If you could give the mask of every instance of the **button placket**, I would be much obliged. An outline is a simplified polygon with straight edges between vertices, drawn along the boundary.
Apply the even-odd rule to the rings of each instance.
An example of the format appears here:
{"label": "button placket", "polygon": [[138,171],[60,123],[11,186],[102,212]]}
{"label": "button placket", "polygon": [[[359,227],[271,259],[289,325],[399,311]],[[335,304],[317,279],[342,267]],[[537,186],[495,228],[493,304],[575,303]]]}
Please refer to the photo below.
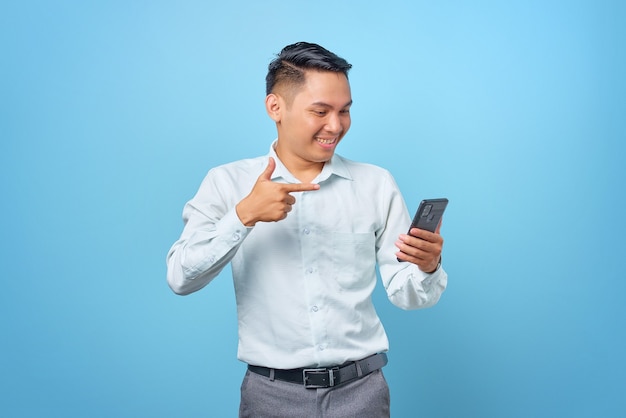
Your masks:
{"label": "button placket", "polygon": [[317,230],[315,220],[318,216],[319,210],[312,201],[313,194],[302,194],[298,216],[300,221],[298,232],[301,239],[301,247],[303,252],[302,267],[302,271],[304,276],[306,289],[306,298],[305,303],[307,304],[312,335],[312,348],[321,353],[328,348],[327,322],[326,318],[327,312],[324,306],[323,285],[323,280],[319,277],[320,273],[319,262],[320,264],[319,253],[320,237]]}

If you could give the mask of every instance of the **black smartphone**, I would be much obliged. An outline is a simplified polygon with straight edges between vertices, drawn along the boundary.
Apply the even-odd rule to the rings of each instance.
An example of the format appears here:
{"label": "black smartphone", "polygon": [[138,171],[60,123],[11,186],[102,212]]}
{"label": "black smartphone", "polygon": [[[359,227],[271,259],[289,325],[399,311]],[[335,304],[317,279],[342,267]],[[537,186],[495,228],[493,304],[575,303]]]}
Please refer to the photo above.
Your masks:
{"label": "black smartphone", "polygon": [[410,227],[409,232],[411,228],[417,228],[433,232],[435,231],[440,222],[449,200],[445,198],[439,198],[437,199],[428,199],[422,200],[416,212]]}
{"label": "black smartphone", "polygon": [[[422,200],[416,212],[408,232],[409,235],[412,228],[420,228],[434,233],[441,220],[448,203],[448,199],[444,198],[439,198],[437,199],[428,199]],[[398,261],[402,261],[399,258]]]}

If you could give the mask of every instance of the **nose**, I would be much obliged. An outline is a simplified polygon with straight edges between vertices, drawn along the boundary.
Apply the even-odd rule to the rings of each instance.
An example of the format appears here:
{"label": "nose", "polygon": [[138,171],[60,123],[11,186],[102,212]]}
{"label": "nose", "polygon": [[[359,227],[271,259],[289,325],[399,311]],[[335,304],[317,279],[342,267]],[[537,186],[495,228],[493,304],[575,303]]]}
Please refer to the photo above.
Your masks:
{"label": "nose", "polygon": [[340,115],[337,113],[332,112],[331,114],[330,112],[328,119],[327,118],[326,128],[329,132],[337,134],[342,131],[342,121]]}

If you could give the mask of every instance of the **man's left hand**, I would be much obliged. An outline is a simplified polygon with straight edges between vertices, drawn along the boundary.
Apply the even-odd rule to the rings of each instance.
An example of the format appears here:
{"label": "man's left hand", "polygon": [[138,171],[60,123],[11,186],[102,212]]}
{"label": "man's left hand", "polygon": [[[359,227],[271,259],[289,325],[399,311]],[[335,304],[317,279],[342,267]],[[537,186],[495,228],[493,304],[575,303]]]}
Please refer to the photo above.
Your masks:
{"label": "man's left hand", "polygon": [[413,227],[410,231],[410,235],[406,234],[401,234],[396,244],[400,251],[396,253],[397,258],[403,261],[407,261],[417,265],[423,272],[430,273],[434,272],[437,268],[439,264],[444,241],[439,232],[441,227],[441,222],[434,233]]}

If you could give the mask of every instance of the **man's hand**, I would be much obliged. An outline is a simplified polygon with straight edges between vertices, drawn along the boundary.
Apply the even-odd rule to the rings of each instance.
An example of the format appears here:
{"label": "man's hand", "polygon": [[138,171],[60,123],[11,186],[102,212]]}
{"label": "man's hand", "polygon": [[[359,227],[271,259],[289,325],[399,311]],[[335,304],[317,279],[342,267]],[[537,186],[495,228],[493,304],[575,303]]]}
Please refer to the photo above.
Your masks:
{"label": "man's hand", "polygon": [[276,183],[271,181],[271,176],[276,166],[274,159],[270,157],[267,167],[264,171],[258,178],[250,194],[243,199],[236,207],[237,215],[245,226],[253,226],[258,222],[270,222],[282,220],[286,218],[296,200],[290,193],[297,192],[318,190],[320,186],[316,184],[290,184]]}
{"label": "man's hand", "polygon": [[396,253],[397,258],[403,261],[407,261],[417,265],[423,272],[431,273],[436,270],[439,263],[443,246],[443,239],[440,234],[441,222],[434,233],[416,228],[410,230],[411,235],[403,234],[400,235],[396,245],[400,251]]}

